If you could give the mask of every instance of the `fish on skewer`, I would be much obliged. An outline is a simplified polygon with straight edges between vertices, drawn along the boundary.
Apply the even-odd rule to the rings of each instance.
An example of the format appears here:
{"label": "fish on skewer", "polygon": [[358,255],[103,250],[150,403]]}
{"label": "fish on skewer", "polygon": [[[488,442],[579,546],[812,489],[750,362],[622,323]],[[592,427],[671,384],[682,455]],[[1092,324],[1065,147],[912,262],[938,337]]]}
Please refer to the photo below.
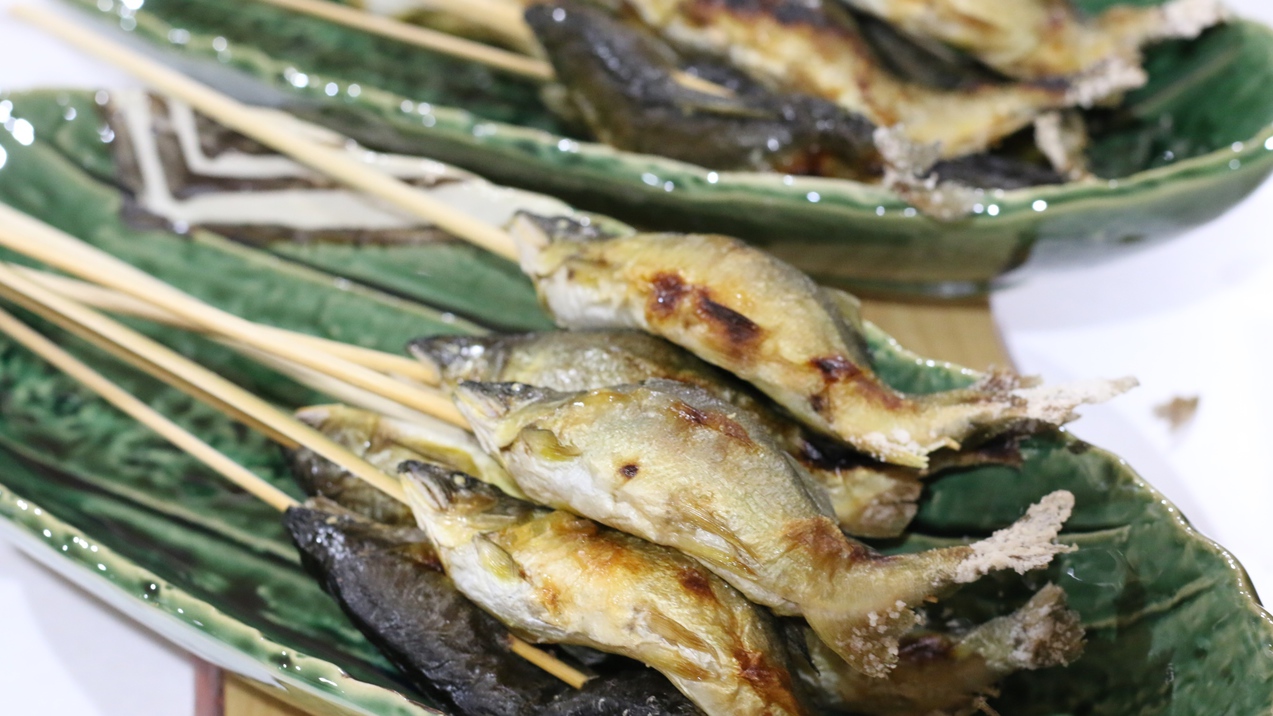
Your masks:
{"label": "fish on skewer", "polygon": [[1069,492],[1056,492],[1034,507],[1022,521],[984,542],[886,558],[841,532],[825,495],[809,476],[750,418],[703,390],[672,381],[652,380],[639,384],[569,394],[513,383],[460,383],[455,392],[457,404],[486,450],[499,457],[521,488],[535,502],[578,514],[697,558],[751,599],[785,615],[803,615],[828,645],[855,668],[871,676],[884,676],[896,661],[898,639],[918,622],[913,607],[959,584],[973,582],[989,571],[1012,569],[1022,572],[1047,564],[1054,555],[1069,549],[1053,542],[1073,505]]}
{"label": "fish on skewer", "polygon": [[749,386],[664,340],[636,330],[583,330],[512,335],[480,336],[435,336],[418,339],[410,343],[407,350],[431,367],[452,387],[462,381],[523,383],[568,392],[596,389],[660,378],[697,386],[728,402],[763,426],[826,490],[841,527],[853,536],[885,538],[899,535],[917,511],[916,501],[922,490],[921,480],[946,468],[1010,461],[1010,452],[997,449],[959,453],[941,452],[926,471],[890,465],[872,460],[835,441],[811,435],[807,429],[779,414]]}
{"label": "fish on skewer", "polygon": [[906,395],[887,386],[872,371],[855,299],[841,291],[820,287],[797,269],[739,240],[713,235],[642,234],[594,239],[562,231],[550,240],[539,226],[523,219],[514,228],[522,240],[522,269],[535,283],[541,300],[560,326],[572,329],[637,328],[666,339],[755,386],[805,424],[840,439],[869,456],[898,465],[926,468],[929,453],[1035,422],[1058,425],[1073,419],[1076,406],[1109,399],[1136,385],[1132,378],[1048,388],[1005,374],[994,374],[966,389],[926,395]]}
{"label": "fish on skewer", "polygon": [[683,59],[646,29],[624,23],[604,11],[575,2],[536,3],[526,11],[526,20],[547,52],[572,108],[600,141],[621,149],[661,155],[713,169],[774,171],[875,180],[883,174],[883,160],[872,137],[876,126],[866,119],[817,96],[773,91],[721,62],[703,57],[688,68],[692,77],[712,83],[686,84]]}
{"label": "fish on skewer", "polygon": [[[481,716],[698,716],[702,713],[658,673],[634,664],[609,664],[606,674],[592,679],[580,690],[572,689],[511,651],[508,629],[460,593],[445,573],[433,547],[404,504],[405,515],[386,507],[391,500],[339,467],[304,448],[292,453],[293,475],[306,491],[319,496],[286,512],[283,519],[308,571],[318,579],[368,638],[393,660],[419,689],[441,697],[464,714]],[[368,445],[386,444],[374,431],[394,431],[386,422],[374,423],[370,414],[341,406],[323,406],[299,411],[328,436],[353,449],[366,451],[363,456],[381,469],[396,475],[400,462],[425,460],[443,440],[420,428],[412,432],[411,445],[423,448],[421,453],[400,445],[392,449],[367,449]],[[464,455],[446,465],[472,464]]]}
{"label": "fish on skewer", "polygon": [[457,588],[516,632],[536,641],[581,645],[634,658],[658,670],[709,716],[773,716],[809,713],[798,697],[783,642],[765,613],[696,561],[684,555],[564,512],[542,508],[510,497],[469,476],[422,463],[404,464],[404,487],[422,529],[427,532]]}
{"label": "fish on skewer", "polygon": [[1042,112],[1075,106],[1087,106],[1143,84],[1147,77],[1141,67],[1119,63],[1106,65],[1088,74],[1061,81],[982,85],[958,90],[942,90],[898,79],[878,61],[850,15],[830,0],[806,2],[798,0],[626,0],[626,6],[675,46],[728,57],[732,64],[762,81],[827,99],[850,111],[862,114],[879,127],[894,128],[913,144],[938,145],[940,156],[950,158],[983,152],[999,140],[1025,128]]}
{"label": "fish on skewer", "polygon": [[878,716],[927,716],[934,714],[969,716],[979,709],[979,699],[995,694],[994,685],[1012,672],[1070,665],[1082,655],[1085,634],[1077,613],[1067,608],[1065,591],[1050,583],[1037,592],[1024,606],[1012,613],[989,621],[960,636],[921,631],[905,636],[899,648],[898,665],[886,678],[868,678],[850,668],[805,626],[794,622],[786,629],[796,657],[797,675],[809,685],[821,707],[838,712],[868,713]]}
{"label": "fish on skewer", "polygon": [[1230,16],[1223,4],[1217,0],[1175,0],[1154,6],[1116,5],[1088,18],[1069,0],[835,0],[872,15],[911,35],[936,40],[968,53],[1004,75],[1022,79],[1040,79],[1083,74],[1113,62],[1129,67],[1141,65],[1141,48],[1153,42],[1173,38],[1190,39]]}

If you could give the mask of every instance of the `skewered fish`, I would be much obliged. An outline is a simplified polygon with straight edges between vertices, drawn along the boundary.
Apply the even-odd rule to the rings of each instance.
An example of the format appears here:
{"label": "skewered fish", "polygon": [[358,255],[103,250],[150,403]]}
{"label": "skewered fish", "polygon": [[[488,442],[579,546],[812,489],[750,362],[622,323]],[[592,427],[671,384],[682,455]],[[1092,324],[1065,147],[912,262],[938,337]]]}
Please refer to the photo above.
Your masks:
{"label": "skewered fish", "polygon": [[537,641],[582,645],[636,658],[662,673],[709,716],[806,714],[796,695],[783,644],[765,613],[698,563],[684,555],[560,511],[544,509],[510,498],[476,479],[422,463],[405,464],[404,486],[422,528],[427,531],[456,587],[515,631]]}
{"label": "skewered fish", "polygon": [[523,238],[522,270],[535,282],[540,297],[559,325],[569,328],[639,328],[664,338],[751,383],[807,425],[838,437],[866,454],[889,463],[924,468],[931,452],[1035,421],[1057,425],[1072,419],[1077,405],[1106,400],[1134,386],[1131,378],[1043,389],[1021,379],[997,373],[966,389],[921,396],[904,395],[888,387],[872,372],[854,297],[819,286],[798,270],[753,247],[727,237],[703,235],[641,234],[596,240],[563,236],[537,248],[530,223],[521,221],[518,232]]}
{"label": "skewered fish", "polygon": [[382,525],[320,498],[289,510],[283,518],[308,570],[318,578],[358,626],[422,691],[440,696],[465,715],[480,716],[694,716],[701,713],[663,677],[641,666],[626,664],[574,691],[509,650],[508,629],[461,594],[445,573],[426,535],[416,527]]}
{"label": "skewered fish", "polygon": [[368,637],[407,674],[415,685],[428,693],[441,695],[465,714],[533,715],[563,689],[560,682],[510,651],[505,627],[462,596],[443,572],[426,536],[416,527],[392,527],[364,519],[320,499],[288,510],[283,519],[310,572],[317,577]]}
{"label": "skewered fish", "polygon": [[589,390],[659,378],[695,385],[730,403],[763,426],[826,489],[841,527],[854,536],[887,537],[898,536],[914,515],[922,488],[919,471],[877,463],[854,453],[850,458],[843,447],[813,440],[804,429],[776,414],[746,385],[662,339],[635,330],[614,331],[577,331],[495,336],[439,336],[415,340],[408,348],[415,356],[436,368],[450,386],[466,380],[485,382],[517,382],[563,391]]}
{"label": "skewered fish", "polygon": [[695,76],[717,84],[688,84],[681,70],[687,63],[645,29],[623,23],[601,10],[573,2],[561,1],[534,5],[526,11],[526,19],[546,51],[574,109],[599,139],[620,149],[663,155],[709,168],[727,170],[767,170],[863,179],[880,177],[884,163],[874,144],[872,123],[824,99],[808,95],[774,92],[724,64],[703,57],[689,67]]}
{"label": "skewered fish", "polygon": [[841,533],[826,498],[809,476],[748,417],[701,389],[670,381],[652,380],[641,384],[576,393],[563,393],[521,384],[464,382],[456,389],[457,404],[486,449],[499,457],[524,491],[536,502],[578,514],[695,557],[756,602],[788,615],[803,614],[820,636],[853,667],[872,676],[884,675],[897,659],[897,639],[917,623],[912,607],[954,585],[974,581],[990,570],[1026,570],[1044,565],[1065,548],[1053,543],[1074,501],[1068,492],[1055,493],[1036,506],[1022,522],[983,543],[886,558]]}
{"label": "skewered fish", "polygon": [[1084,630],[1076,613],[1066,608],[1065,592],[1051,583],[1036,593],[1026,605],[1009,615],[986,622],[961,637],[929,632],[912,633],[901,641],[898,667],[885,678],[868,678],[851,669],[803,625],[792,624],[787,635],[795,642],[792,653],[807,655],[807,661],[796,659],[799,676],[811,686],[820,705],[827,709],[885,716],[927,716],[931,714],[969,715],[977,711],[977,698],[993,694],[994,684],[1014,671],[1039,669],[1067,665],[1078,659],[1083,649]]}
{"label": "skewered fish", "polygon": [[827,99],[850,111],[862,114],[879,127],[895,127],[914,144],[939,144],[942,157],[951,158],[984,151],[1000,139],[1026,127],[1043,111],[1074,106],[1085,106],[1143,84],[1147,75],[1137,66],[1120,64],[1065,81],[981,85],[970,89],[948,91],[902,81],[886,70],[873,54],[850,15],[827,0],[625,0],[644,22],[676,45],[728,57],[734,65],[762,81]]}
{"label": "skewered fish", "polygon": [[868,12],[913,35],[937,40],[971,54],[999,72],[1012,77],[1028,79],[1073,76],[1116,62],[1128,67],[1140,66],[1140,47],[1155,41],[1172,38],[1194,38],[1203,30],[1225,19],[1228,13],[1218,0],[1176,0],[1155,6],[1116,5],[1093,17],[1086,17],[1068,0],[837,0],[861,11]]}

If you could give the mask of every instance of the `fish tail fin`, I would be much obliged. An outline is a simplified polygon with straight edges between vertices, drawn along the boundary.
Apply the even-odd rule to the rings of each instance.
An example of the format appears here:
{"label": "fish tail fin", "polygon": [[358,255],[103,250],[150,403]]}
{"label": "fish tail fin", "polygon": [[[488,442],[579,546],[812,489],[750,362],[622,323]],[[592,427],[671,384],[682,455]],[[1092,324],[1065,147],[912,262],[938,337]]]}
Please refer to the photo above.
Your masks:
{"label": "fish tail fin", "polygon": [[1054,541],[1073,507],[1073,494],[1060,490],[1041,499],[1017,522],[972,545],[950,547],[897,556],[883,556],[866,549],[830,581],[834,591],[812,604],[803,605],[805,616],[817,634],[853,668],[869,676],[883,677],[897,664],[900,638],[920,621],[913,608],[956,585],[971,582],[990,572],[1010,569],[1021,573],[1047,565],[1056,554],[1073,550]]}
{"label": "fish tail fin", "polygon": [[981,656],[992,670],[1004,674],[1019,670],[1031,670],[1067,665],[1077,660],[1083,654],[1085,633],[1079,615],[1068,607],[1065,591],[1054,584],[1048,584],[1037,592],[1024,606],[1011,614],[991,620],[973,630],[961,641],[960,650],[966,649]]}

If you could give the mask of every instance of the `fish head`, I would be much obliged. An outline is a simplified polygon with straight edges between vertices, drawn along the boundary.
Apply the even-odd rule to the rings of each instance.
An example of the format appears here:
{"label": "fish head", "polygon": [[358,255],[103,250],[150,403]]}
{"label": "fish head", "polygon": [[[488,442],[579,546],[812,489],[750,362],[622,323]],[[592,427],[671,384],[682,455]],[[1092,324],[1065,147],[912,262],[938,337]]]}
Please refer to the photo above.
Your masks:
{"label": "fish head", "polygon": [[497,454],[515,440],[524,428],[571,398],[574,394],[518,383],[495,383],[472,381],[463,381],[456,386],[454,396],[458,410],[469,422],[480,443],[490,454]]}
{"label": "fish head", "polygon": [[467,474],[449,469],[440,465],[418,461],[407,461],[399,467],[408,501],[421,528],[427,532],[434,543],[443,549],[469,542],[483,534],[511,527],[534,518],[536,509],[532,504],[510,497],[497,488]]}
{"label": "fish head", "polygon": [[497,336],[469,336],[441,335],[414,339],[407,346],[408,352],[423,363],[436,369],[444,381],[451,383],[468,380],[491,380],[498,375],[505,351],[499,350],[500,345],[507,339]]}

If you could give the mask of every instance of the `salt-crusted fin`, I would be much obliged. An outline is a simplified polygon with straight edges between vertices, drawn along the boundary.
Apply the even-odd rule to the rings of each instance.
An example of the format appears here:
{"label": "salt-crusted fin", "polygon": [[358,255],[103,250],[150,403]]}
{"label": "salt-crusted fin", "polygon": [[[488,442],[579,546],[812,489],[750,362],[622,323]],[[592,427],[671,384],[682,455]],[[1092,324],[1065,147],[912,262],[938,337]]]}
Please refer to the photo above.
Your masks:
{"label": "salt-crusted fin", "polygon": [[960,636],[920,630],[901,639],[897,668],[885,678],[869,678],[852,669],[809,630],[798,624],[787,629],[794,642],[793,653],[807,655],[807,660],[796,658],[797,673],[811,688],[822,708],[883,716],[927,716],[935,713],[968,716],[977,711],[978,700],[994,694],[996,683],[1013,672],[1069,665],[1082,654],[1084,633],[1078,614],[1067,608],[1065,592],[1055,585],[1047,585],[1015,613],[991,620]]}
{"label": "salt-crusted fin", "polygon": [[1003,138],[1027,127],[1040,112],[1078,105],[1084,106],[1143,84],[1147,76],[1134,63],[1111,63],[1063,81],[986,84],[950,91],[902,81],[886,69],[874,55],[852,18],[833,2],[805,2],[801,0],[758,0],[743,3],[724,0],[627,0],[643,21],[674,44],[726,56],[735,66],[771,84],[821,97],[867,117],[878,127],[897,127],[912,143],[940,145],[942,157],[949,158],[982,152]]}
{"label": "salt-crusted fin", "polygon": [[[516,496],[523,495],[503,468],[485,453],[469,433],[451,425],[422,417],[417,421],[407,421],[344,405],[332,404],[302,408],[296,413],[297,418],[313,427],[388,474],[396,474],[398,465],[407,460],[427,460],[470,473]],[[293,473],[307,494],[324,496],[379,521],[414,524],[409,509],[303,446],[293,453]]]}
{"label": "salt-crusted fin", "polygon": [[971,54],[1006,76],[1027,79],[1065,77],[1091,72],[1114,62],[1136,67],[1141,61],[1140,47],[1165,38],[1194,38],[1203,30],[1226,19],[1230,13],[1219,0],[1174,0],[1156,6],[1138,7],[1133,4],[1118,4],[1092,17],[1086,16],[1068,0],[837,0],[860,11],[868,12],[912,35],[936,40]]}
{"label": "salt-crusted fin", "polygon": [[873,676],[887,673],[896,659],[897,639],[916,623],[913,607],[946,589],[996,569],[1026,570],[1041,566],[1066,548],[1052,543],[1074,500],[1068,492],[1050,494],[1023,519],[985,542],[885,558],[840,531],[825,493],[760,427],[730,405],[697,388],[667,381],[654,381],[570,394],[514,384],[460,383],[456,402],[486,449],[500,458],[521,488],[536,502],[579,514],[628,533],[696,557],[754,601],[789,615],[803,614],[820,636],[853,667]]}
{"label": "salt-crusted fin", "polygon": [[420,525],[431,537],[447,570],[461,592],[519,634],[536,641],[582,645],[635,658],[661,672],[708,716],[776,716],[808,713],[796,696],[785,647],[765,613],[691,558],[563,512],[544,509],[512,499],[478,480],[422,463],[407,463],[403,483]]}
{"label": "salt-crusted fin", "polygon": [[1134,386],[1134,379],[1106,381],[1073,388],[1033,389],[1011,376],[997,375],[967,389],[920,396],[901,394],[879,380],[865,356],[860,328],[846,318],[840,295],[818,286],[798,270],[753,247],[728,237],[705,235],[639,234],[596,241],[558,240],[523,254],[522,265],[558,324],[571,329],[636,327],[666,339],[755,386],[808,426],[837,437],[865,453],[886,462],[922,468],[933,450],[958,446],[967,439],[1006,431],[1038,419],[1056,425],[1073,418],[1077,405],[1107,399]]}

